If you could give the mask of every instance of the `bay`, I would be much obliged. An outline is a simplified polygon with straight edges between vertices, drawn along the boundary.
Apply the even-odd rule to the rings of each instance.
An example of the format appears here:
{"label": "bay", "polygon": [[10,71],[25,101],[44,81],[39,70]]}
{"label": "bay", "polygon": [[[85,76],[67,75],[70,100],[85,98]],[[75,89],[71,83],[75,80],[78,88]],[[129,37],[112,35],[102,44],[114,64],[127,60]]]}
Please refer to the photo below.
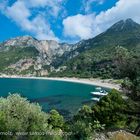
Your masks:
{"label": "bay", "polygon": [[64,117],[69,118],[75,114],[78,110],[81,107],[85,104],[91,105],[95,103],[90,99],[94,97],[90,93],[96,90],[96,86],[85,84],[70,82],[61,81],[53,80],[34,79],[30,79],[10,78],[0,78],[0,96],[3,97],[7,97],[11,92],[11,94],[16,93],[20,94],[22,97],[26,97],[31,102],[39,103],[42,107],[43,111],[47,112],[51,110],[51,109],[55,109],[59,111],[60,114],[64,115]]}

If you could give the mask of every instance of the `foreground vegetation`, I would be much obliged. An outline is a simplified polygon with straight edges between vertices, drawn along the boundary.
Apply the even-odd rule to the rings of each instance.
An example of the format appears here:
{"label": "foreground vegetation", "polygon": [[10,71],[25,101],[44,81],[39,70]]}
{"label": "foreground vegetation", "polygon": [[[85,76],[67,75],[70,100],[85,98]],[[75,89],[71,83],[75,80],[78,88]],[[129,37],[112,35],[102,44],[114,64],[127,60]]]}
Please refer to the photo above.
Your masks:
{"label": "foreground vegetation", "polygon": [[22,139],[24,138],[33,140],[37,139],[38,140],[46,140],[46,136],[48,140],[61,140],[65,139],[72,140],[79,140],[77,139],[89,140],[95,137],[96,133],[100,133],[102,131],[110,131],[110,129],[114,130],[122,128],[127,129],[134,130],[138,124],[140,118],[139,118],[128,113],[131,108],[133,111],[133,107],[130,108],[129,103],[122,99],[121,93],[113,89],[108,95],[104,97],[96,104],[91,107],[84,105],[79,111],[71,120],[64,120],[63,116],[59,114],[56,110],[52,110],[48,113],[43,112],[41,108],[38,104],[30,103],[27,99],[22,97],[18,94],[14,94],[10,95],[6,98],[0,98],[0,139],[5,139],[9,140],[9,137],[11,140],[18,139]]}

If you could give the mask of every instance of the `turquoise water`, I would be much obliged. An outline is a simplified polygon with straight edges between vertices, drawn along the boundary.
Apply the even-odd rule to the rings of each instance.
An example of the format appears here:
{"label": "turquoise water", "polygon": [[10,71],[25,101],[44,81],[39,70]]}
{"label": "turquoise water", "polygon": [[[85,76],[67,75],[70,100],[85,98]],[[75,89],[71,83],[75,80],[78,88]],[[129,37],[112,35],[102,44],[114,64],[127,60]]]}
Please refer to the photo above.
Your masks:
{"label": "turquoise water", "polygon": [[95,91],[95,86],[84,84],[68,82],[51,80],[22,79],[14,79],[4,78],[0,78],[0,96],[6,97],[7,95],[8,97],[8,93],[20,93],[21,96],[26,97],[32,102],[37,102],[41,105],[43,110],[47,112],[48,111],[52,109],[57,109],[60,113],[66,117],[70,117],[71,116],[78,111],[78,110],[82,105],[87,104],[89,105],[95,103],[90,99],[93,97],[90,93],[91,91]]}

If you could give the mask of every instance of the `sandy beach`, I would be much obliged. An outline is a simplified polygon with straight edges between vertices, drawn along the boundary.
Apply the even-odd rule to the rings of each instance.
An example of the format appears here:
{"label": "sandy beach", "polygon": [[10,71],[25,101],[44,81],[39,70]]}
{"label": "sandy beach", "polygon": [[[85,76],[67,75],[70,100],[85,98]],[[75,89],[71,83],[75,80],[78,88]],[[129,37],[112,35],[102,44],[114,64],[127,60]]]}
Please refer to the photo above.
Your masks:
{"label": "sandy beach", "polygon": [[57,78],[52,77],[54,78],[48,77],[33,77],[17,76],[9,76],[3,75],[5,76],[0,76],[0,78],[14,78],[29,79],[35,79],[50,80],[65,81],[69,82],[73,82],[92,85],[108,88],[113,89],[120,90],[120,84],[113,83],[110,79],[103,80],[101,79],[95,79],[91,78],[91,79],[75,78],[66,78],[68,77],[61,78],[57,77]]}

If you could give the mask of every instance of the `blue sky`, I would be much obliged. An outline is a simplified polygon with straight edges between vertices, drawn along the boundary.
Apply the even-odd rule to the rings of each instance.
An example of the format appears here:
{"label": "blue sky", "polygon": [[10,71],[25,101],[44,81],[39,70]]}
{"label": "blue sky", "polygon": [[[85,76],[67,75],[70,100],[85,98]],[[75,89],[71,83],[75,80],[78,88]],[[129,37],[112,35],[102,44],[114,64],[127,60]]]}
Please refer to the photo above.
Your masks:
{"label": "blue sky", "polygon": [[88,39],[93,37],[99,34],[104,31],[113,24],[118,21],[122,19],[131,18],[140,23],[139,13],[140,13],[139,7],[140,5],[140,0],[134,0],[130,1],[126,0],[0,0],[0,29],[1,27],[0,36],[0,42],[17,36],[30,35],[40,40],[48,40],[52,39],[61,42],[76,42],[83,39]]}

